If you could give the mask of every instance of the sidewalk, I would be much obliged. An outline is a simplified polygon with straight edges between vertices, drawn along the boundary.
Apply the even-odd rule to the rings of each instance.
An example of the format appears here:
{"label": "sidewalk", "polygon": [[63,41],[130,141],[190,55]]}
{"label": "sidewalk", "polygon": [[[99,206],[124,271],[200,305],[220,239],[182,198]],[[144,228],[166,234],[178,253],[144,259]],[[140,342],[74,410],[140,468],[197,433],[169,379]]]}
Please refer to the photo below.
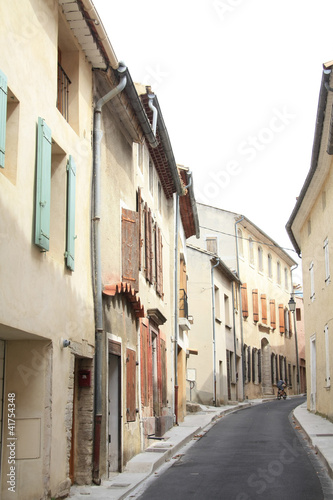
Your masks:
{"label": "sidewalk", "polygon": [[304,431],[309,442],[314,448],[320,458],[326,467],[329,475],[333,480],[333,423],[326,419],[312,413],[307,410],[306,402],[294,409],[294,417],[298,424]]}
{"label": "sidewalk", "polygon": [[[164,436],[164,440],[153,442],[150,447],[130,460],[123,473],[115,473],[114,476],[102,482],[101,486],[92,485],[86,486],[73,486],[68,498],[72,500],[120,500],[125,498],[164,463],[175,457],[180,449],[211,426],[215,420],[240,409],[262,403],[269,400],[257,399],[239,403],[234,405],[228,405],[220,407],[213,407],[201,405],[201,411],[187,415],[182,423],[170,429]],[[309,441],[313,445],[326,466],[331,477],[333,477],[333,424],[325,419],[307,411],[306,402],[297,407],[294,411],[294,417],[298,424],[305,432]]]}

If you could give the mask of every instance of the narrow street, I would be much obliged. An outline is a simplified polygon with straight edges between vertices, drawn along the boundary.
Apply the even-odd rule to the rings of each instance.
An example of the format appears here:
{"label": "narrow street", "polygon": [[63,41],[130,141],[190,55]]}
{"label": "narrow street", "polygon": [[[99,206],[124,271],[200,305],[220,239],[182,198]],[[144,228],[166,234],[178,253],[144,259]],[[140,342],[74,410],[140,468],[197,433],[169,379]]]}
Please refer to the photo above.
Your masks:
{"label": "narrow street", "polygon": [[175,462],[171,467],[151,480],[143,494],[134,497],[143,500],[213,499],[242,500],[260,499],[271,500],[322,500],[332,498],[332,483],[316,456],[306,443],[302,435],[290,416],[291,411],[304,400],[300,398],[277,400],[239,411],[222,418]]}

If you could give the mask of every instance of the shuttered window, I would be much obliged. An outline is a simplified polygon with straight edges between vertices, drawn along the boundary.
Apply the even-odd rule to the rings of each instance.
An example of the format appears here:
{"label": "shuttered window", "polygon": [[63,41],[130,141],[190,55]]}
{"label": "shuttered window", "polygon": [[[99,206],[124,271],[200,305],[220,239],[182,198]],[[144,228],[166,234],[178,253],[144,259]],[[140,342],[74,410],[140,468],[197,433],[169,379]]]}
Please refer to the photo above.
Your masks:
{"label": "shuttered window", "polygon": [[74,272],[75,248],[75,241],[76,237],[75,230],[75,210],[76,188],[76,165],[71,155],[69,158],[67,165],[67,229],[66,250],[65,254],[66,262],[67,267]]}
{"label": "shuttered window", "polygon": [[161,297],[163,296],[163,270],[162,249],[163,247],[162,242],[162,237],[161,230],[156,224],[155,233],[155,245],[156,251],[155,249],[156,261],[156,290],[157,294]]}
{"label": "shuttered window", "polygon": [[250,383],[251,379],[251,348],[249,345],[248,350],[248,357],[247,355],[248,359],[248,380]]}
{"label": "shuttered window", "polygon": [[271,328],[274,329],[276,328],[276,312],[275,301],[276,300],[272,299],[270,301],[270,320]]}
{"label": "shuttered window", "polygon": [[166,349],[166,343],[164,339],[160,339],[161,356],[161,360],[162,380],[162,406],[165,407],[167,406],[167,370]]}
{"label": "shuttered window", "polygon": [[4,168],[5,164],[5,154],[6,132],[7,110],[7,78],[5,74],[0,70],[0,167]]}
{"label": "shuttered window", "polygon": [[130,283],[137,293],[139,290],[139,226],[138,213],[124,208],[122,210],[122,281]]}
{"label": "shuttered window", "polygon": [[258,322],[259,320],[259,308],[258,295],[258,291],[257,289],[253,289],[252,291],[253,309],[253,320],[254,322]]}
{"label": "shuttered window", "polygon": [[261,383],[262,379],[262,364],[261,349],[259,349],[258,352],[258,380],[259,384]]}
{"label": "shuttered window", "polygon": [[38,118],[37,139],[36,177],[36,197],[35,220],[35,244],[46,251],[49,250],[50,228],[50,208],[51,186],[51,131],[42,118]]}
{"label": "shuttered window", "polygon": [[242,313],[244,318],[247,318],[249,314],[248,311],[248,300],[247,289],[247,285],[248,284],[244,283],[241,286],[241,291],[242,309]]}
{"label": "shuttered window", "polygon": [[283,304],[279,304],[279,330],[282,335],[285,331],[285,321],[284,308]]}
{"label": "shuttered window", "polygon": [[[139,270],[141,270],[142,258],[142,246],[143,242],[142,235],[142,203],[141,188],[138,188],[137,201],[137,208],[139,224]],[[138,145],[139,152],[141,149],[141,145]]]}
{"label": "shuttered window", "polygon": [[126,351],[126,416],[127,422],[136,421],[136,359],[136,352],[128,348]]}
{"label": "shuttered window", "polygon": [[150,207],[149,209],[146,202],[145,205],[145,264],[146,278],[150,284],[153,282],[153,251],[152,247],[153,245],[152,222],[152,217]]}
{"label": "shuttered window", "polygon": [[267,324],[267,301],[266,296],[267,295],[263,294],[261,296],[261,304],[262,318],[262,322],[263,324]]}

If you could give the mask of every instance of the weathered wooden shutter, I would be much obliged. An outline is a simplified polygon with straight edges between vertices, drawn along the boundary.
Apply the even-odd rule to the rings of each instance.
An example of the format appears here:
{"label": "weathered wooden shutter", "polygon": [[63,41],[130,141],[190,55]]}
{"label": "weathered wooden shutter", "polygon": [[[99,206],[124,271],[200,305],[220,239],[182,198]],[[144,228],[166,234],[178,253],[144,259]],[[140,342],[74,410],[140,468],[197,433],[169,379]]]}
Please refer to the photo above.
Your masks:
{"label": "weathered wooden shutter", "polygon": [[253,307],[253,320],[254,322],[258,322],[259,320],[259,308],[258,295],[258,291],[257,289],[253,289],[252,291]]}
{"label": "weathered wooden shutter", "polygon": [[155,234],[156,262],[156,290],[158,295],[162,297],[163,295],[163,275],[162,252],[162,239],[161,232],[160,228],[156,225]]}
{"label": "weathered wooden shutter", "polygon": [[130,349],[126,349],[126,403],[126,416],[127,422],[136,421],[136,352]]}
{"label": "weathered wooden shutter", "polygon": [[69,158],[67,165],[67,231],[66,250],[65,254],[67,267],[73,271],[74,271],[75,251],[75,241],[76,237],[75,230],[75,211],[76,189],[76,165],[71,155]]}
{"label": "weathered wooden shutter", "polygon": [[285,356],[284,358],[284,369],[285,377],[285,381],[288,387],[288,380],[287,365],[287,361]]}
{"label": "weathered wooden shutter", "polygon": [[162,380],[162,406],[165,407],[167,406],[167,370],[166,349],[166,344],[165,340],[161,338],[160,340],[161,348],[161,360]]}
{"label": "weathered wooden shutter", "polygon": [[254,383],[255,381],[255,367],[256,367],[255,363],[256,359],[255,360],[256,356],[256,352],[257,350],[258,349],[254,348],[252,350],[252,379]]}
{"label": "weathered wooden shutter", "polygon": [[141,361],[140,365],[141,371],[140,370],[141,376],[141,403],[143,406],[147,407],[149,403],[148,394],[148,333],[149,335],[148,326],[143,319],[140,321],[141,345]]}
{"label": "weathered wooden shutter", "polygon": [[248,301],[247,288],[247,284],[245,283],[244,282],[241,286],[241,291],[242,309],[242,313],[244,318],[247,318],[249,314],[248,313]]}
{"label": "weathered wooden shutter", "polygon": [[276,376],[276,383],[278,382],[279,378],[278,362],[278,357],[276,354],[275,358],[276,370],[275,372]]}
{"label": "weathered wooden shutter", "polygon": [[6,133],[7,111],[7,78],[5,74],[0,70],[0,167],[4,168],[5,162],[5,153]]}
{"label": "weathered wooden shutter", "polygon": [[271,381],[273,385],[274,383],[274,367],[275,359],[275,355],[273,352],[271,355]]}
{"label": "weathered wooden shutter", "polygon": [[149,207],[148,216],[148,225],[149,245],[148,253],[149,259],[149,277],[148,279],[149,283],[153,283],[153,220],[151,210]]}
{"label": "weathered wooden shutter", "polygon": [[263,324],[267,324],[267,303],[266,296],[267,295],[263,294],[261,296],[261,304],[262,318],[262,322]]}
{"label": "weathered wooden shutter", "polygon": [[141,270],[142,260],[142,246],[143,242],[142,235],[142,202],[141,189],[139,186],[137,196],[137,207],[139,226],[139,270]]}
{"label": "weathered wooden shutter", "polygon": [[272,329],[275,329],[276,327],[276,314],[275,301],[276,300],[272,299],[270,301],[270,321]]}
{"label": "weathered wooden shutter", "polygon": [[42,118],[38,118],[37,141],[36,175],[36,197],[35,220],[35,244],[44,250],[49,250],[50,230],[50,212],[51,190],[51,150],[52,144],[51,131]]}
{"label": "weathered wooden shutter", "polygon": [[279,330],[282,335],[285,331],[285,325],[284,310],[284,306],[283,304],[279,304]]}
{"label": "weathered wooden shutter", "polygon": [[122,281],[130,283],[137,293],[139,290],[139,248],[138,213],[124,208],[122,210]]}
{"label": "weathered wooden shutter", "polygon": [[160,415],[160,410],[162,403],[162,371],[161,352],[161,348],[160,335],[159,333],[156,339],[157,369],[157,377],[158,397],[158,412]]}
{"label": "weathered wooden shutter", "polygon": [[250,383],[251,379],[251,348],[249,345],[248,350],[248,380]]}
{"label": "weathered wooden shutter", "polygon": [[262,379],[262,370],[261,351],[259,348],[258,353],[258,382],[261,383]]}

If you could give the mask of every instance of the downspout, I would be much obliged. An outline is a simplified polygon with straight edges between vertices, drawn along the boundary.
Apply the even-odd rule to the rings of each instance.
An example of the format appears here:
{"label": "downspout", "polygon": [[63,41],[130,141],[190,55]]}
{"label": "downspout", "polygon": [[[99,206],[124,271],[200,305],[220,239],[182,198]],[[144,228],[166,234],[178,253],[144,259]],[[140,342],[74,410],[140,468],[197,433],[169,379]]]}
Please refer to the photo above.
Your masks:
{"label": "downspout", "polygon": [[103,349],[103,335],[104,331],[103,320],[102,293],[101,250],[100,220],[101,218],[101,144],[102,137],[101,124],[101,117],[102,107],[116,96],[125,88],[127,81],[126,76],[122,74],[126,71],[126,67],[123,63],[119,63],[118,73],[121,73],[120,82],[117,86],[100,99],[95,106],[94,115],[93,146],[93,163],[94,185],[94,208],[93,220],[94,240],[94,277],[95,281],[94,286],[95,318],[95,405],[94,448],[94,458],[93,479],[96,484],[101,484],[100,471],[100,444],[101,432],[102,410],[102,373],[103,365],[102,361]]}
{"label": "downspout", "polygon": [[244,378],[244,369],[243,348],[244,344],[243,335],[243,317],[242,304],[241,283],[240,275],[239,260],[238,235],[237,234],[237,224],[244,220],[244,216],[241,216],[241,218],[235,222],[236,249],[237,269],[237,274],[240,281],[239,282],[239,293],[240,313],[241,335],[241,356],[242,364],[241,362],[242,370],[242,386],[243,400],[244,398],[244,387],[245,383]]}
{"label": "downspout", "polygon": [[148,99],[149,99],[148,103],[149,107],[153,112],[152,130],[153,130],[154,135],[156,138],[156,134],[157,120],[158,112],[157,108],[153,105],[154,94],[148,94]]}
{"label": "downspout", "polygon": [[216,390],[216,342],[215,319],[215,299],[214,276],[214,268],[218,266],[220,262],[219,258],[217,258],[217,262],[211,269],[211,276],[212,298],[212,312],[213,334],[213,403],[216,407],[217,405]]}
{"label": "downspout", "polygon": [[[175,194],[176,197],[175,232],[174,249],[175,247],[174,260],[174,289],[175,303],[174,326],[174,333],[175,337],[174,342],[174,374],[175,380],[174,384],[175,389],[174,404],[175,424],[178,425],[178,369],[177,365],[178,357],[178,321],[179,317],[178,308],[179,308],[178,301],[178,247],[179,221],[180,217],[179,210],[179,194],[177,191]],[[191,186],[192,182],[192,177],[189,178],[189,184],[185,186],[184,191]]]}

